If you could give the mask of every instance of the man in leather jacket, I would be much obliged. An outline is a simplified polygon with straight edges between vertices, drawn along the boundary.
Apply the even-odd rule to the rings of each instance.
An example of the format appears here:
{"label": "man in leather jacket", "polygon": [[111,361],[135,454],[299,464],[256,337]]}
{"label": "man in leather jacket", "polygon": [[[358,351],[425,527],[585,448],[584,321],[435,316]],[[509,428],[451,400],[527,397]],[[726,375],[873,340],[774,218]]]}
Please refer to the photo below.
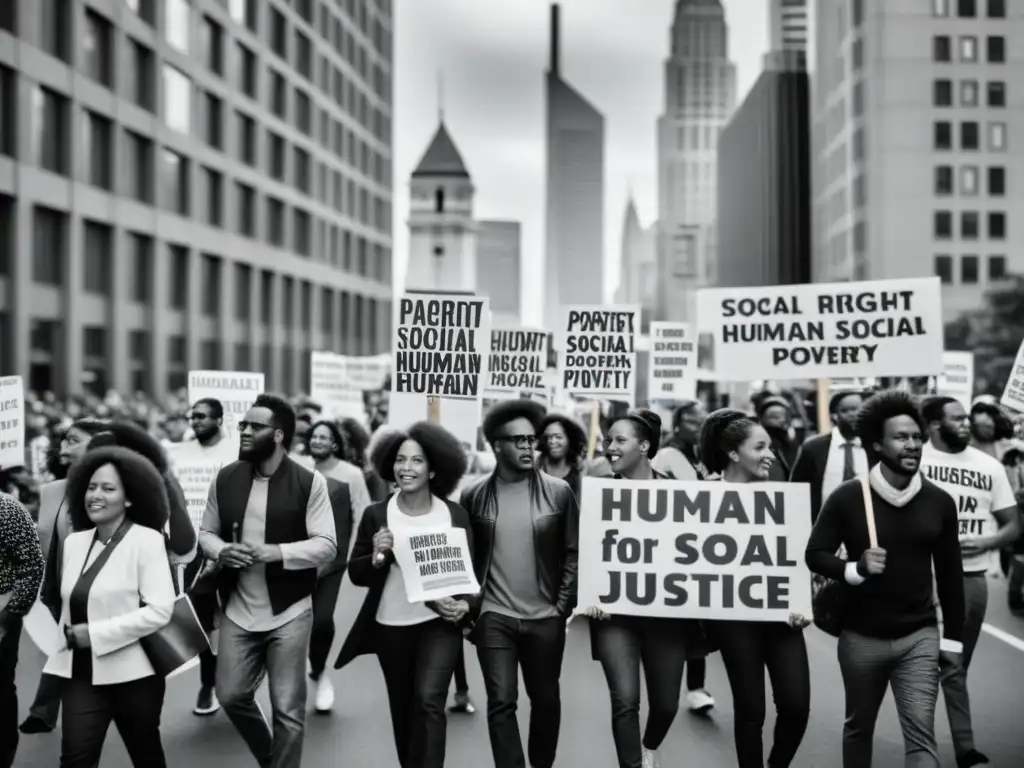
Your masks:
{"label": "man in leather jacket", "polygon": [[[551,768],[556,756],[561,714],[559,681],[565,642],[566,621],[576,604],[579,508],[567,482],[541,473],[535,466],[536,433],[546,409],[529,400],[511,400],[497,404],[484,419],[483,432],[496,457],[496,470],[465,489],[460,502],[470,514],[475,541],[474,566],[482,590],[470,608],[476,622],[470,637],[478,651],[488,697],[488,723],[495,768]],[[516,715],[520,666],[530,700],[531,712],[526,763]]]}

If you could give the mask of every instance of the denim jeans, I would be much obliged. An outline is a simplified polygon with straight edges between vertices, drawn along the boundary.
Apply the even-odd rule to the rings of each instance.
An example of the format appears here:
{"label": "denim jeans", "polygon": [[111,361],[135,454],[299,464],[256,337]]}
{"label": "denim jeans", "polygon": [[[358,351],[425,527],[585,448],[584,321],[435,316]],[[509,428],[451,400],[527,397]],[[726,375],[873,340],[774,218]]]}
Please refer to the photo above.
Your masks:
{"label": "denim jeans", "polygon": [[[249,633],[222,615],[216,678],[216,692],[222,707],[248,746],[261,768],[301,768],[307,693],[305,664],[312,622],[312,611],[308,611],[275,630]],[[273,725],[271,729],[254,697],[264,678],[268,676]]]}
{"label": "denim jeans", "polygon": [[443,768],[446,749],[446,706],[448,689],[462,649],[462,634],[458,628],[438,618],[425,623],[408,626],[375,625],[377,654],[387,688],[396,750],[401,768]]}
{"label": "denim jeans", "polygon": [[905,765],[909,768],[938,768],[939,764],[934,727],[934,717],[939,685],[939,633],[937,627],[925,627],[901,638],[887,639],[875,638],[844,630],[839,639],[838,656],[846,694],[846,718],[843,734],[843,768],[870,768],[872,761],[873,735],[878,712],[888,687],[892,689],[905,744]]}
{"label": "denim jeans", "polygon": [[[660,747],[677,713],[686,658],[685,634],[678,620],[637,617],[615,616],[603,621],[591,621],[590,630],[594,637],[594,648],[604,670],[611,698],[612,731],[620,768],[642,768],[642,746],[655,751]],[[647,687],[648,717],[643,739],[640,733],[640,674],[641,662]]]}
{"label": "denim jeans", "polygon": [[964,574],[965,620],[963,638],[963,653],[959,660],[953,662],[940,659],[940,678],[956,756],[962,756],[975,748],[967,682],[967,672],[980,635],[987,609],[988,595],[987,575],[983,573]]}
{"label": "denim jeans", "polygon": [[317,680],[323,672],[335,635],[334,614],[345,570],[340,570],[318,580],[313,596],[313,621],[309,649],[309,659],[312,679]]}
{"label": "denim jeans", "polygon": [[560,617],[536,620],[521,620],[486,611],[479,617],[473,636],[477,649],[488,698],[487,714],[489,732],[495,768],[527,768],[516,714],[519,696],[518,683],[520,666],[531,707],[528,742],[529,765],[533,768],[552,768],[555,759],[560,728],[561,710],[559,681],[565,644],[565,620]]}
{"label": "denim jeans", "polygon": [[0,638],[0,768],[12,768],[19,741],[18,720],[18,704],[15,674],[19,656],[19,648],[22,626],[21,620],[10,618],[6,627],[0,630],[3,634]]}

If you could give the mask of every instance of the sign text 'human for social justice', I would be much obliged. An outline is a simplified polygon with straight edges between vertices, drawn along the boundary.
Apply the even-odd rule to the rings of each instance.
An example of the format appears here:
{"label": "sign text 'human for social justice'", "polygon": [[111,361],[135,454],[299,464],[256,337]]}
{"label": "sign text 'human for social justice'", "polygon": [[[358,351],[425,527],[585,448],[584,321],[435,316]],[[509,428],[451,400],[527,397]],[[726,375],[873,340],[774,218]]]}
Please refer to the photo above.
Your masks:
{"label": "sign text 'human for social justice'", "polygon": [[824,378],[939,375],[942,371],[943,329],[939,278],[932,278],[760,287],[702,289],[697,296],[701,331],[713,334],[715,374],[725,380]]}
{"label": "sign text 'human for social justice'", "polygon": [[559,386],[565,393],[584,397],[620,400],[632,403],[635,398],[636,385],[635,376],[636,363],[635,336],[639,329],[640,308],[633,306],[606,306],[585,305],[566,307],[559,333],[558,357],[559,365]]}
{"label": "sign text 'human for social justice'", "polygon": [[484,397],[517,397],[523,394],[546,394],[545,374],[547,361],[547,332],[521,328],[493,328],[491,332],[491,349],[489,371],[489,383],[484,393]]}
{"label": "sign text 'human for social justice'", "polygon": [[736,620],[786,621],[791,613],[811,617],[810,575],[803,558],[811,527],[808,486],[780,483],[736,484],[681,481],[634,481],[585,477],[581,497],[599,501],[594,513],[581,516],[579,538],[579,609],[595,606],[610,614]]}
{"label": "sign text 'human for social justice'", "polygon": [[463,399],[479,398],[486,380],[489,360],[489,303],[486,297],[427,294],[412,294],[402,296],[394,349],[393,392]]}

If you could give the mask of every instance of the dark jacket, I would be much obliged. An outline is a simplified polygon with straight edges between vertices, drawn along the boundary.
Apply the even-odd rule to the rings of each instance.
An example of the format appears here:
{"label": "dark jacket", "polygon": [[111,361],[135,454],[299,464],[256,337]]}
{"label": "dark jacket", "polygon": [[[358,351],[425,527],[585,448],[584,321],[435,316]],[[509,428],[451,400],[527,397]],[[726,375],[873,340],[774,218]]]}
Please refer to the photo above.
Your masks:
{"label": "dark jacket", "polygon": [[[390,568],[395,561],[394,551],[386,551],[382,566],[375,567],[373,563],[373,537],[376,532],[387,525],[387,513],[389,498],[373,504],[364,511],[348,566],[349,576],[354,585],[369,588],[359,612],[335,662],[334,669],[340,669],[361,655],[376,653],[373,638],[377,612]],[[471,557],[474,551],[474,535],[469,516],[465,509],[456,503],[446,500],[453,526],[465,530]],[[465,595],[455,598],[465,600],[472,607],[472,596]],[[427,607],[437,611],[433,602],[426,602]]]}
{"label": "dark jacket", "polygon": [[[577,603],[579,506],[569,485],[563,480],[535,471],[529,477],[531,497],[550,510],[534,518],[533,522],[538,584],[542,595],[555,606],[560,616],[568,617]],[[478,616],[485,590],[493,553],[495,524],[499,513],[495,489],[495,474],[491,473],[466,488],[462,493],[461,504],[469,513],[476,543],[474,567],[482,592],[470,603],[473,619]]]}
{"label": "dark jacket", "polygon": [[337,553],[334,561],[321,571],[319,575],[321,578],[344,571],[348,561],[348,549],[351,538],[354,519],[350,490],[348,484],[325,476],[336,529]]}
{"label": "dark jacket", "polygon": [[802,445],[794,463],[789,480],[796,483],[808,483],[810,487],[811,521],[816,521],[822,505],[822,485],[831,445],[832,434],[828,433],[811,438]]}

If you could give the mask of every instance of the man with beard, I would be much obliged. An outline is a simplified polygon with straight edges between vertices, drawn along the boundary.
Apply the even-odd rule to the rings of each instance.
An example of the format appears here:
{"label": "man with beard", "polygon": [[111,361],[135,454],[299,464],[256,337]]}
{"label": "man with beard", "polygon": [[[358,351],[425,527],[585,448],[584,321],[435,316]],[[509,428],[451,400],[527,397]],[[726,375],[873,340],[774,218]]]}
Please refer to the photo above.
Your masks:
{"label": "man with beard", "polygon": [[487,718],[495,768],[523,768],[526,764],[516,713],[520,666],[531,705],[528,746],[529,764],[534,768],[553,768],[557,749],[561,710],[559,682],[566,636],[566,622],[576,604],[579,510],[575,497],[566,481],[541,473],[534,464],[538,429],[546,411],[541,405],[527,400],[509,400],[495,405],[483,420],[483,432],[496,457],[496,470],[465,489],[460,504],[470,513],[475,543],[474,566],[482,591],[470,607],[476,623],[470,637],[477,647],[488,699]]}
{"label": "man with beard", "polygon": [[947,492],[957,504],[960,546],[963,559],[965,614],[963,637],[964,650],[959,659],[944,661],[941,668],[941,680],[959,768],[988,763],[988,759],[975,749],[967,686],[967,671],[984,622],[988,599],[987,572],[993,564],[992,554],[1013,543],[1020,534],[1019,516],[1015,496],[1003,465],[989,454],[971,446],[971,421],[962,404],[951,397],[934,397],[923,403],[922,414],[928,425],[930,442],[923,450],[922,472],[926,478]]}
{"label": "man with beard", "polygon": [[[871,510],[866,509],[863,486],[858,479],[843,483],[825,500],[808,542],[805,558],[810,571],[850,585],[838,645],[838,658],[845,686],[846,716],[843,733],[843,768],[863,768],[871,765],[874,728],[881,703],[891,685],[904,737],[907,765],[939,767],[933,720],[939,685],[939,664],[953,664],[963,649],[964,611],[963,573],[957,531],[956,505],[946,492],[922,476],[920,468],[925,425],[911,397],[905,392],[886,391],[869,398],[858,412],[856,432],[873,466],[868,475]],[[933,594],[937,595],[945,618],[941,641]],[[870,534],[869,513],[874,518],[875,541]],[[848,560],[835,554],[844,545]]]}
{"label": "man with beard", "polygon": [[[307,689],[305,662],[312,624],[312,598],[319,569],[333,561],[337,553],[336,532],[326,479],[318,471],[311,472],[286,457],[294,436],[296,417],[290,405],[279,397],[261,394],[238,426],[240,438],[239,460],[223,468],[212,485],[200,532],[200,545],[206,557],[220,564],[217,587],[224,613],[219,634],[216,693],[224,709],[262,768],[300,768],[302,756]],[[263,676],[268,677],[274,725],[271,731],[254,697]]]}
{"label": "man with beard", "polygon": [[802,445],[797,455],[790,477],[791,482],[810,484],[812,522],[816,520],[823,502],[839,485],[868,472],[868,463],[864,449],[855,433],[855,419],[863,401],[862,394],[854,391],[841,391],[832,395],[829,404],[829,411],[833,424],[831,432],[813,437]]}

